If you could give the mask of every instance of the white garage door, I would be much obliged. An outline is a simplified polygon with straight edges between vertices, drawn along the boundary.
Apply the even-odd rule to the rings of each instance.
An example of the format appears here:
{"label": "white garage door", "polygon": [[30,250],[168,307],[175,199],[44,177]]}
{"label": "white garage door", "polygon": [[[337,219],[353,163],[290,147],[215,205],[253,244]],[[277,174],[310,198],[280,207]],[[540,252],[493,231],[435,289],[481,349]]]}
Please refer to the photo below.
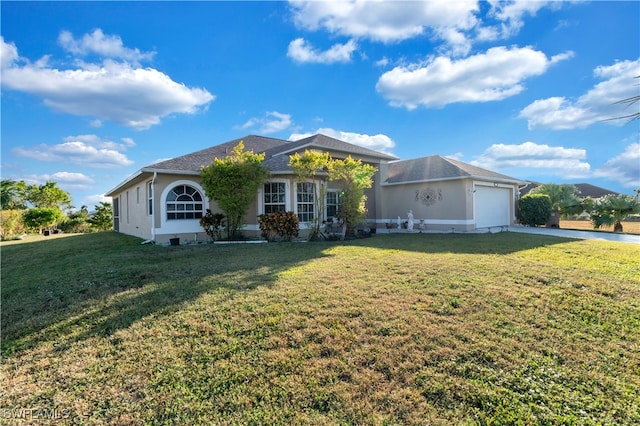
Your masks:
{"label": "white garage door", "polygon": [[495,226],[503,226],[511,224],[510,216],[511,208],[511,191],[507,188],[480,186],[476,186],[474,208],[474,215],[476,223],[476,228],[485,228]]}

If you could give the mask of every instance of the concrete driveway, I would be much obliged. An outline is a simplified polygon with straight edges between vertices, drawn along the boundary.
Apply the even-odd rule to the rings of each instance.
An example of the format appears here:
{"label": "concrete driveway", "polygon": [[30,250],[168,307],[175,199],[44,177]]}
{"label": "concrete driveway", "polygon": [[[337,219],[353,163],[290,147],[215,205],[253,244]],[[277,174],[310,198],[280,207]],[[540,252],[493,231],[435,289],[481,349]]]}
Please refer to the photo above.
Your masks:
{"label": "concrete driveway", "polygon": [[567,230],[559,228],[541,228],[521,226],[510,226],[507,231],[514,232],[548,235],[560,237],[582,239],[591,239],[613,241],[640,244],[640,235],[620,234],[605,232],[579,231],[580,230]]}

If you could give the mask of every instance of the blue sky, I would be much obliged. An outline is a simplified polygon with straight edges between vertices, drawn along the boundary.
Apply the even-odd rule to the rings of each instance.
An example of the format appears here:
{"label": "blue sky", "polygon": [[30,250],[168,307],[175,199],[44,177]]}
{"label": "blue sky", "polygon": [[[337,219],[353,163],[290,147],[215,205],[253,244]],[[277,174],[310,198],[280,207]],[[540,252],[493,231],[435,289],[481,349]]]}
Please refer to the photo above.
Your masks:
{"label": "blue sky", "polygon": [[1,2],[2,123],[2,178],[38,183],[53,180],[72,195],[75,206],[97,204],[104,193],[144,166],[251,134],[293,140],[319,132],[407,159],[436,154],[451,157],[524,180],[561,183],[587,182],[630,195],[640,184],[640,121],[606,120],[639,111],[639,105],[625,106],[614,102],[640,94],[640,25],[640,2],[595,1],[381,2]]}

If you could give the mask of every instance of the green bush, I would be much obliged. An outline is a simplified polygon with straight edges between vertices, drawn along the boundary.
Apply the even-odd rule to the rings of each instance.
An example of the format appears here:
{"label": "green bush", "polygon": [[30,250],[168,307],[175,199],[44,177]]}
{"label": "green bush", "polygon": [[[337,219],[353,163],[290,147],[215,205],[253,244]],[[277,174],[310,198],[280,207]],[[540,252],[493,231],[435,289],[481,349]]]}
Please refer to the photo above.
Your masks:
{"label": "green bush", "polygon": [[63,213],[59,208],[37,207],[28,210],[23,214],[23,218],[25,226],[41,233],[44,228],[52,228],[63,219]]}
{"label": "green bush", "polygon": [[65,233],[88,233],[93,231],[90,223],[85,219],[81,217],[67,217],[60,222],[57,226],[57,228]]}
{"label": "green bush", "polygon": [[213,213],[210,209],[206,209],[206,213],[200,220],[200,224],[209,237],[213,240],[221,240],[221,233],[225,226],[224,218],[225,218],[224,214],[220,213]]}
{"label": "green bush", "polygon": [[0,237],[2,241],[12,239],[25,232],[25,227],[21,210],[0,210]]}
{"label": "green bush", "polygon": [[289,241],[298,236],[299,234],[299,220],[297,216],[294,212],[274,212],[272,213],[259,215],[258,218],[262,237],[269,241]]}
{"label": "green bush", "polygon": [[517,215],[518,220],[524,225],[535,226],[543,225],[547,223],[551,217],[552,207],[551,201],[548,195],[537,193],[531,193],[523,196],[520,200]]}

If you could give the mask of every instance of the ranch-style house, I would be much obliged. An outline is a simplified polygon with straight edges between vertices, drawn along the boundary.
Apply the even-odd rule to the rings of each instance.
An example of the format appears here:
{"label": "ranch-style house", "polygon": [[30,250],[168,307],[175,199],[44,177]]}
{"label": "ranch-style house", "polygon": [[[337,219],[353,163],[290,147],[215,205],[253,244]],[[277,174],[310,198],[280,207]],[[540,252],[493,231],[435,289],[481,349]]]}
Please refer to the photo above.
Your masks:
{"label": "ranch-style house", "polygon": [[289,165],[289,155],[312,150],[329,153],[332,158],[342,159],[350,156],[372,165],[377,169],[372,188],[366,191],[367,225],[374,230],[396,229],[397,224],[406,222],[410,210],[414,218],[414,230],[433,230],[465,232],[511,225],[515,220],[515,208],[519,189],[525,182],[459,161],[437,155],[401,161],[395,156],[362,147],[320,134],[293,142],[274,138],[251,135],[142,168],[106,194],[113,199],[114,230],[162,244],[178,236],[182,242],[199,242],[209,240],[198,221],[207,211],[220,212],[215,202],[208,199],[201,184],[200,169],[212,163],[213,159],[226,157],[239,142],[243,141],[246,150],[266,154],[263,163],[272,174],[263,184],[246,216],[243,231],[246,235],[259,235],[258,215],[275,211],[293,211],[298,215],[302,233],[310,220],[319,215],[322,220],[335,216],[340,200],[338,189],[333,182],[321,181],[315,185],[326,185],[325,212],[315,212],[312,182],[300,182]]}

